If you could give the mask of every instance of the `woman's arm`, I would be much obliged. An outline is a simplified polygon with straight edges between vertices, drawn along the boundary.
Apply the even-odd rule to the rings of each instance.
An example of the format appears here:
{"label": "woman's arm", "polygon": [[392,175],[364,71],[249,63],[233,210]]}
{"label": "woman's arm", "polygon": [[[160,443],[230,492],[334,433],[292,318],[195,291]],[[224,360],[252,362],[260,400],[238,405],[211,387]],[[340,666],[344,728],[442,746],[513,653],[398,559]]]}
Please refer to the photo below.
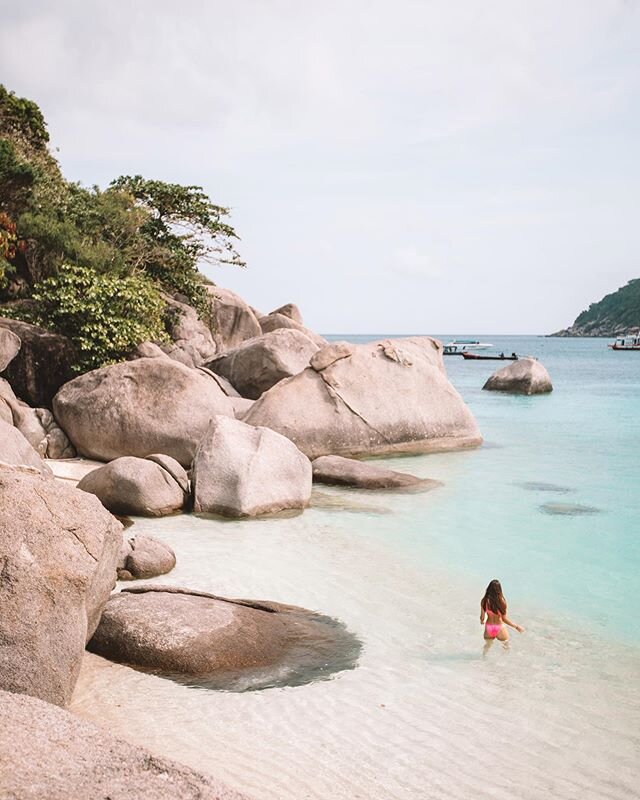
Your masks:
{"label": "woman's arm", "polygon": [[480,624],[484,624],[485,618],[485,610],[482,605],[482,603],[481,603],[480,622]]}
{"label": "woman's arm", "polygon": [[502,619],[503,623],[513,628],[519,632],[522,633],[525,629],[521,626],[511,621],[506,615],[502,615]]}

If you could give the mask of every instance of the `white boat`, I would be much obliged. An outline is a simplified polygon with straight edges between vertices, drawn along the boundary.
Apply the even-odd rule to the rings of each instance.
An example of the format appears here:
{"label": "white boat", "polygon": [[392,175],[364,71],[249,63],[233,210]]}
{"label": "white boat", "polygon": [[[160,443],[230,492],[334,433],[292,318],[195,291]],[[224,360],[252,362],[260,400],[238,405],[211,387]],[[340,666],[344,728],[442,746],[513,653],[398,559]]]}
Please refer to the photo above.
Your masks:
{"label": "white boat", "polygon": [[617,337],[616,342],[607,346],[615,351],[640,351],[640,333]]}
{"label": "white boat", "polygon": [[488,349],[492,347],[492,344],[470,339],[455,339],[444,345],[443,355],[461,355],[464,351],[484,349]]}

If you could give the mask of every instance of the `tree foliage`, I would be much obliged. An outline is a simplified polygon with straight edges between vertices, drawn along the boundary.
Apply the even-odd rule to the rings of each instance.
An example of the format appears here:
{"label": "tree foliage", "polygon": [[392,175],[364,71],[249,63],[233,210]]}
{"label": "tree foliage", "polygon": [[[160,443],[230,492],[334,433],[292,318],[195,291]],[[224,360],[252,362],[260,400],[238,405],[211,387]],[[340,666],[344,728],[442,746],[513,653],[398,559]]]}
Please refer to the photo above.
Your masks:
{"label": "tree foliage", "polygon": [[74,342],[78,355],[75,370],[82,372],[120,361],[141,341],[168,341],[164,322],[166,306],[151,279],[139,274],[122,277],[116,274],[98,272],[90,268],[63,264],[55,275],[44,280],[33,288],[31,298],[33,302],[16,314],[9,308],[8,313],[67,336]]}
{"label": "tree foliage", "polygon": [[[238,237],[227,221],[229,210],[212,202],[202,188],[146,179],[139,175],[118,177],[104,190],[66,181],[49,149],[49,136],[43,114],[34,102],[17,96],[0,84],[0,278],[0,302],[25,296],[41,309],[36,314],[42,325],[78,336],[83,365],[102,363],[122,355],[133,334],[149,333],[144,323],[147,313],[141,302],[149,303],[148,315],[155,320],[161,292],[184,295],[203,317],[209,308],[198,267],[201,262],[243,264],[235,248]],[[121,307],[110,314],[107,286],[113,288],[120,279],[132,310],[126,317]],[[94,331],[89,323],[88,312],[94,312],[100,321]],[[104,338],[108,334],[114,336],[114,347],[110,351]],[[55,314],[55,297],[61,304],[60,316]],[[139,301],[133,301],[136,288],[140,291]],[[86,281],[82,281],[82,270],[87,270]],[[134,325],[137,313],[140,325]]]}
{"label": "tree foliage", "polygon": [[606,327],[612,331],[634,328],[640,328],[640,279],[633,279],[615,292],[607,295],[600,301],[592,304],[576,318],[574,325],[587,329],[599,327]]}

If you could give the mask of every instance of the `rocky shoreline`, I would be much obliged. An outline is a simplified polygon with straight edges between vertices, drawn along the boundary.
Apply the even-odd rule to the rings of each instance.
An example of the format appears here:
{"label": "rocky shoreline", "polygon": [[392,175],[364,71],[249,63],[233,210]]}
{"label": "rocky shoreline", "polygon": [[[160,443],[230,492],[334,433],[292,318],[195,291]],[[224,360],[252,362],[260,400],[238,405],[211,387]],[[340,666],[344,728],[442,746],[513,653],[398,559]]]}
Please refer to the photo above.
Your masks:
{"label": "rocky shoreline", "polygon": [[[49,798],[62,796],[59,784],[38,772],[38,762],[57,758],[63,742],[52,733],[63,728],[71,739],[108,737],[52,706],[68,706],[86,646],[108,658],[177,679],[202,679],[209,688],[231,687],[252,675],[272,686],[275,674],[300,684],[328,670],[354,668],[361,646],[341,621],[267,600],[234,600],[184,588],[146,586],[112,594],[117,579],[133,581],[170,573],[181,555],[149,536],[123,536],[127,515],[155,517],[183,513],[209,514],[238,519],[285,511],[300,513],[309,505],[313,482],[377,491],[428,491],[441,484],[354,460],[362,457],[452,450],[478,446],[483,441],[474,417],[445,374],[441,344],[428,336],[383,340],[362,345],[328,342],[304,326],[298,307],[289,303],[264,316],[228,290],[209,287],[214,296],[212,319],[206,324],[178,297],[170,343],[141,342],[126,361],[72,377],[66,356],[74,345],[37,327],[0,318],[0,636],[0,714],[7,726],[20,725],[39,702],[42,722],[25,741],[27,755],[12,777],[15,796],[31,797],[32,787],[44,780]],[[122,798],[126,773],[137,786],[153,757],[122,743],[109,743],[108,752],[123,752],[121,765],[92,750],[81,759],[73,746],[64,755],[67,797],[103,796]],[[237,797],[179,766],[158,761],[151,772],[167,776],[164,790],[151,777],[136,797]],[[526,360],[499,372],[499,391],[535,393],[551,391],[543,366]],[[0,736],[0,772],[13,756]],[[56,479],[46,460],[56,458]]]}

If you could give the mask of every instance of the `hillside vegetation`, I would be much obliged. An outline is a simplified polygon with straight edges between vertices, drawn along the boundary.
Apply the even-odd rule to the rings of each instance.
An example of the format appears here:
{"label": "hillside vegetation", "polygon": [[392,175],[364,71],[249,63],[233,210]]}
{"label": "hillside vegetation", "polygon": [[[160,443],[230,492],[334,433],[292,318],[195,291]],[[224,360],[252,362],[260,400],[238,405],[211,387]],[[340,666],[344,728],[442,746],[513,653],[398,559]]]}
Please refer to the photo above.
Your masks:
{"label": "hillside vegetation", "polygon": [[569,328],[556,334],[560,336],[615,336],[634,331],[640,327],[640,277],[630,281],[615,292],[607,295],[601,300],[592,304],[577,317],[573,325]]}
{"label": "hillside vegetation", "polygon": [[164,341],[166,305],[161,294],[180,295],[206,318],[208,298],[198,266],[203,261],[243,264],[234,246],[238,236],[227,222],[228,208],[214,204],[200,187],[175,184],[133,176],[117,176],[105,190],[67,181],[50,150],[48,128],[39,107],[33,101],[18,97],[0,84],[0,316],[12,316],[46,327],[73,339],[78,353],[77,372],[122,360],[135,345],[145,340]]}

